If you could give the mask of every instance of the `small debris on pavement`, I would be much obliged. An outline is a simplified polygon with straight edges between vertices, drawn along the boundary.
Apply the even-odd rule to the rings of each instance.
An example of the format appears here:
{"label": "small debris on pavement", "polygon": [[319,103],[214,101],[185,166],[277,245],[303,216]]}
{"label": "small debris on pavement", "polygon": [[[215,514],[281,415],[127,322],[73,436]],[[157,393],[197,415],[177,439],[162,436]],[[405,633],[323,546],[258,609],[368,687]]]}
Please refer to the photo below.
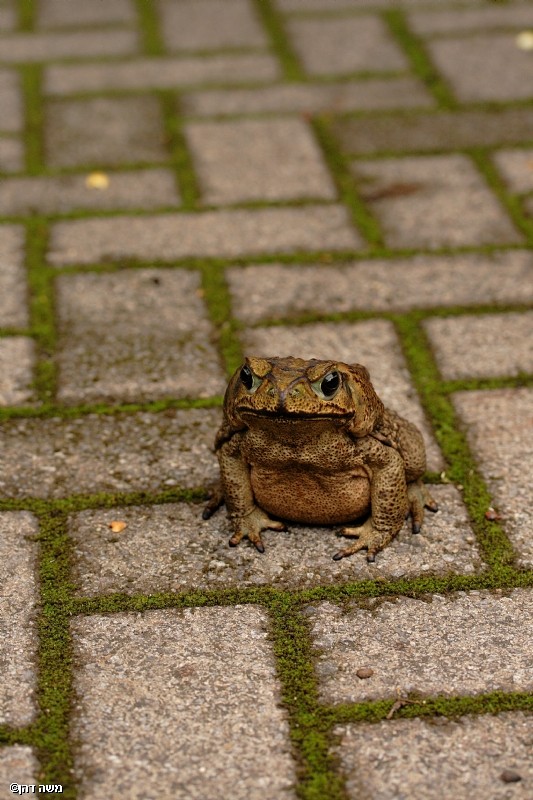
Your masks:
{"label": "small debris on pavement", "polygon": [[119,533],[123,531],[127,526],[127,523],[123,521],[113,521],[111,522],[110,522],[108,527],[115,533]]}
{"label": "small debris on pavement", "polygon": [[368,667],[362,667],[364,668],[359,668],[356,673],[357,677],[361,679],[367,679],[371,677],[374,673],[374,670]]}

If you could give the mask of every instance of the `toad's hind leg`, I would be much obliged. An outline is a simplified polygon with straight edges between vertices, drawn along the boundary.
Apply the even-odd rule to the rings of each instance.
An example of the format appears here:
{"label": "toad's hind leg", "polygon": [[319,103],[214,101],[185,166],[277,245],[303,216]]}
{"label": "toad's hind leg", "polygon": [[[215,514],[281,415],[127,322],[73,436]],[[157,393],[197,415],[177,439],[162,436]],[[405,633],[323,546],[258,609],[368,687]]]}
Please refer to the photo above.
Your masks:
{"label": "toad's hind leg", "polygon": [[438,512],[438,505],[421,479],[408,483],[407,490],[409,505],[409,513],[412,519],[412,532],[415,534],[420,533],[424,517],[424,507],[433,512]]}

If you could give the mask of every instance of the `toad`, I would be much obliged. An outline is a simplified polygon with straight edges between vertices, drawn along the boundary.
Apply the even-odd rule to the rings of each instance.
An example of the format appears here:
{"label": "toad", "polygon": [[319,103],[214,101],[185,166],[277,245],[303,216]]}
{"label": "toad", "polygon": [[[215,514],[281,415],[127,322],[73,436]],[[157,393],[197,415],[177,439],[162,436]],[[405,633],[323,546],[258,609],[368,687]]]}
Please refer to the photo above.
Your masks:
{"label": "toad", "polygon": [[398,533],[407,515],[412,515],[412,533],[420,533],[425,508],[437,512],[437,505],[421,480],[426,464],[424,441],[416,426],[385,406],[376,394],[365,366],[334,361],[307,360],[291,357],[248,357],[229,382],[224,399],[223,422],[216,436],[215,447],[220,467],[220,481],[202,515],[206,520],[224,501],[234,530],[228,544],[235,546],[246,536],[260,553],[265,552],[260,532],[266,529],[287,530],[283,520],[318,525],[343,525],[342,534],[357,541],[332,556],[336,561],[366,548],[369,563]]}

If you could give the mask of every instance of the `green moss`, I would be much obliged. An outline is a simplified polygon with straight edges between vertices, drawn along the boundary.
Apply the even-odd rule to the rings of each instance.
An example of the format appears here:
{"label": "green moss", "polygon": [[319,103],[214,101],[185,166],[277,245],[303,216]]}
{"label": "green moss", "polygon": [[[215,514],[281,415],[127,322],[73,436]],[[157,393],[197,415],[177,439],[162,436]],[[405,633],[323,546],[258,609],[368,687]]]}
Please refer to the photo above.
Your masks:
{"label": "green moss", "polygon": [[426,86],[433,95],[441,109],[454,109],[458,106],[453,94],[440,74],[433,65],[420,38],[413,33],[407,23],[405,12],[399,9],[391,9],[383,12],[382,16],[390,31],[408,58],[414,73]]}
{"label": "green moss", "polygon": [[37,175],[41,173],[44,167],[43,146],[43,123],[44,119],[42,97],[42,69],[39,65],[25,64],[20,67],[21,73],[21,83],[25,117],[24,142],[26,150],[26,172],[30,175]]}
{"label": "green moss", "polygon": [[135,4],[139,23],[139,28],[141,33],[144,53],[148,56],[155,56],[164,55],[165,51],[162,39],[159,20],[156,10],[156,5],[150,0],[135,0]]}
{"label": "green moss", "polygon": [[322,148],[328,167],[335,180],[340,200],[349,208],[355,226],[366,239],[371,248],[384,248],[382,233],[378,222],[357,193],[355,181],[350,171],[348,159],[341,151],[331,133],[326,116],[321,116],[314,119],[312,124],[317,138]]}
{"label": "green moss", "polygon": [[197,210],[200,198],[200,191],[183,129],[182,118],[179,112],[178,102],[175,93],[164,91],[157,92],[161,99],[165,128],[171,154],[172,162],[177,174],[179,191],[181,198],[183,211]]}
{"label": "green moss", "polygon": [[18,8],[19,22],[18,27],[21,32],[29,32],[34,31],[37,11],[35,0],[18,0]]}
{"label": "green moss", "polygon": [[203,298],[214,327],[220,353],[221,353],[228,379],[242,362],[243,356],[241,345],[237,336],[238,325],[232,316],[231,297],[223,269],[205,264],[202,269],[202,282]]}
{"label": "green moss", "polygon": [[293,49],[289,39],[286,35],[281,15],[278,13],[271,0],[253,0],[256,13],[270,38],[272,48],[280,64],[283,71],[283,75],[286,81],[299,81],[308,80]]}
{"label": "green moss", "polygon": [[485,179],[489,187],[496,196],[512,220],[519,234],[523,235],[528,239],[530,243],[533,243],[533,221],[525,217],[521,204],[520,199],[507,191],[504,181],[501,178],[490,157],[490,150],[483,148],[471,148],[468,152],[479,170]]}
{"label": "green moss", "polygon": [[469,449],[466,438],[449,396],[443,392],[438,371],[425,332],[421,326],[419,316],[415,313],[396,318],[396,324],[410,372],[447,464],[446,473],[451,481],[463,486],[463,497],[476,533],[482,557],[490,567],[496,570],[504,569],[514,561],[514,553],[508,538],[499,524],[485,520],[485,513],[491,504],[492,500]]}

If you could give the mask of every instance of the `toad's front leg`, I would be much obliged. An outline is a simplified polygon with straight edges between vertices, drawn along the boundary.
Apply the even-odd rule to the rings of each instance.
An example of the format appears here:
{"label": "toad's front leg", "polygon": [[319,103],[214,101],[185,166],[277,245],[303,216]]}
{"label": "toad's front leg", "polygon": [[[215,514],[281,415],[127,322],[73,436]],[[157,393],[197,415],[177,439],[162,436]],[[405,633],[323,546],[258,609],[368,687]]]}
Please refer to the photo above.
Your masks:
{"label": "toad's front leg", "polygon": [[401,528],[409,505],[403,460],[397,451],[374,440],[365,443],[365,460],[370,472],[371,516],[361,527],[347,527],[342,530],[343,535],[357,538],[357,542],[350,547],[338,552],[333,556],[333,560],[339,560],[367,548],[367,562],[374,562],[376,554],[392,541]]}
{"label": "toad's front leg", "polygon": [[264,546],[260,535],[262,530],[269,529],[281,531],[286,529],[285,523],[272,519],[256,505],[250,479],[250,469],[242,455],[241,448],[241,440],[242,434],[238,433],[221,446],[217,453],[220,466],[221,484],[228,513],[234,532],[229,541],[229,546],[234,547],[246,536],[260,553],[264,553]]}

